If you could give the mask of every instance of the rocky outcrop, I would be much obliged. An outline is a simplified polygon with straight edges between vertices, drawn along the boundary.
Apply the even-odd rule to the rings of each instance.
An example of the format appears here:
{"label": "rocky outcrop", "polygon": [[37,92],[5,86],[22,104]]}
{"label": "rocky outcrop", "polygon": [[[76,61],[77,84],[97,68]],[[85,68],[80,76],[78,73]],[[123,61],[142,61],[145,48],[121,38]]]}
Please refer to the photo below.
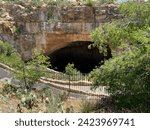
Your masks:
{"label": "rocky outcrop", "polygon": [[96,7],[82,6],[70,6],[68,7],[64,6],[60,7],[56,6],[50,6],[32,7],[31,5],[1,4],[0,7],[0,40],[11,42],[19,51],[25,59],[29,59],[31,56],[31,52],[33,48],[39,48],[44,50],[47,55],[51,54],[54,51],[68,45],[72,42],[79,41],[91,41],[90,34],[95,28],[104,23],[116,19],[120,18],[120,14],[118,12],[118,6],[113,4]]}

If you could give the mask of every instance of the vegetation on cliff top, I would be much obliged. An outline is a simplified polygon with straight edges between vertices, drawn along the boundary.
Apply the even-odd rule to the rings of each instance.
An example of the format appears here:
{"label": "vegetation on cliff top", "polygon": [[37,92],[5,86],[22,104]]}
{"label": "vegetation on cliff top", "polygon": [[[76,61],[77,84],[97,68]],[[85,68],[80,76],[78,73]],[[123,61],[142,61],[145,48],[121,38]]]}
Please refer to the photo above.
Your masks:
{"label": "vegetation on cliff top", "polygon": [[30,5],[28,4],[35,6],[51,5],[64,6],[80,6],[84,5],[91,6],[104,4],[108,4],[115,3],[115,0],[0,0],[3,1],[10,3],[21,4],[26,4]]}

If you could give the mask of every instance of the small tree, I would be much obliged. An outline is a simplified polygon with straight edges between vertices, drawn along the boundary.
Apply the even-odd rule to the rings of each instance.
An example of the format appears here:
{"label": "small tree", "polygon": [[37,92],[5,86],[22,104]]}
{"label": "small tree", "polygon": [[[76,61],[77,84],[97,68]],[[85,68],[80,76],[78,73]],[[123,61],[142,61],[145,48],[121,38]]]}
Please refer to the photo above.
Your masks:
{"label": "small tree", "polygon": [[69,63],[65,68],[65,73],[69,75],[79,74],[79,72],[75,67],[73,63],[71,64]]}
{"label": "small tree", "polygon": [[49,59],[48,57],[43,55],[42,51],[38,50],[33,50],[32,57],[32,59],[26,63],[22,62],[22,65],[21,63],[19,67],[18,65],[18,70],[19,70],[16,75],[17,79],[21,80],[22,82],[23,80],[23,86],[28,89],[30,89],[34,83],[38,81],[39,77],[40,79],[41,77],[46,75],[47,71],[46,67],[50,66]]}
{"label": "small tree", "polygon": [[16,73],[15,72],[15,77],[20,80],[21,85],[25,88],[31,88],[31,87],[40,77],[45,76],[46,72],[47,74],[47,70],[46,68],[50,66],[49,59],[49,57],[43,55],[43,52],[40,50],[33,50],[32,55],[32,59],[26,63],[21,59],[21,56],[14,47],[10,44],[9,43],[0,41],[0,62],[6,64],[15,69]]}

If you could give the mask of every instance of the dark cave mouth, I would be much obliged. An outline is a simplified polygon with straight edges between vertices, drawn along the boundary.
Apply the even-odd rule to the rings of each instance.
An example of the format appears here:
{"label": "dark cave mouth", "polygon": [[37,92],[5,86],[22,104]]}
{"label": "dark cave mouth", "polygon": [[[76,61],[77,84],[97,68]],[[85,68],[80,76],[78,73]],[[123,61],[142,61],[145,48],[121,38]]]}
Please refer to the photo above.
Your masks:
{"label": "dark cave mouth", "polygon": [[96,48],[89,49],[88,46],[94,43],[87,41],[82,42],[78,41],[79,42],[74,42],[69,45],[54,52],[48,57],[50,57],[50,61],[52,66],[51,68],[57,71],[64,72],[65,72],[65,68],[68,64],[69,63],[73,63],[76,69],[80,71],[81,73],[85,73],[85,74],[90,72],[96,67],[101,65],[104,60],[104,55],[99,53],[99,50]]}

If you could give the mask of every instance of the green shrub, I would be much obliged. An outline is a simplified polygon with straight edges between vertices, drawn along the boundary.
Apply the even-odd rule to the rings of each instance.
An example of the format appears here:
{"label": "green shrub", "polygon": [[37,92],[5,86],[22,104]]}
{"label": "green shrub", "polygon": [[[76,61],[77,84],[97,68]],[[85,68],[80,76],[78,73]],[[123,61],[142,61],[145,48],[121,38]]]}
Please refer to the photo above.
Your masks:
{"label": "green shrub", "polygon": [[68,63],[68,64],[65,68],[65,73],[69,75],[79,74],[80,72],[75,68],[74,64],[72,64]]}
{"label": "green shrub", "polygon": [[93,7],[91,6],[94,6],[95,2],[95,0],[85,0],[85,5]]}
{"label": "green shrub", "polygon": [[3,87],[2,94],[6,95],[4,94],[15,93],[17,92],[17,88],[16,87],[9,84],[5,84],[4,89]]}
{"label": "green shrub", "polygon": [[17,3],[19,1],[17,0],[2,0],[10,3]]}
{"label": "green shrub", "polygon": [[19,53],[18,53],[16,49],[14,49],[12,45],[6,42],[4,42],[0,41],[0,62],[1,62],[10,66],[14,68],[15,68],[22,63],[21,57]]}
{"label": "green shrub", "polygon": [[116,0],[96,0],[96,5],[109,4],[115,3]]}
{"label": "green shrub", "polygon": [[32,109],[35,105],[37,102],[37,96],[34,94],[30,92],[31,93],[27,93],[23,95],[22,94],[21,101],[21,106],[22,104],[24,108],[25,107],[28,109]]}
{"label": "green shrub", "polygon": [[108,91],[117,105],[120,110],[127,109],[134,112],[150,112],[149,108],[150,108],[150,68],[150,24],[149,26],[150,17],[148,14],[149,11],[150,13],[149,2],[135,3],[137,2],[128,2],[130,3],[125,3],[120,6],[121,11],[125,18],[117,21],[105,24],[97,29],[92,33],[92,37],[94,42],[94,46],[98,47],[100,52],[105,52],[107,46],[111,46],[113,50],[113,58],[107,61],[99,68],[94,70],[91,74],[91,78],[94,83],[96,88],[99,86],[108,86]]}
{"label": "green shrub", "polygon": [[59,20],[57,16],[56,17],[52,11],[49,11],[47,14],[47,18],[48,22],[53,23],[59,22]]}
{"label": "green shrub", "polygon": [[52,96],[47,99],[49,99],[49,103],[47,105],[47,112],[50,113],[59,112],[63,112],[62,106],[62,102],[60,97],[59,94],[55,94],[57,95],[52,95]]}
{"label": "green shrub", "polygon": [[62,98],[62,94],[58,92],[59,93],[54,93],[49,89],[51,88],[47,87],[39,91],[39,94],[41,98],[43,103],[45,103],[46,109],[46,111],[44,112],[51,113],[60,112],[64,112],[62,106],[63,105],[62,102],[63,102]]}
{"label": "green shrub", "polygon": [[22,27],[17,26],[15,29],[14,33],[16,36],[20,35],[22,31],[21,28]]}
{"label": "green shrub", "polygon": [[105,62],[105,63],[100,69],[96,70],[94,70],[92,74],[93,80],[93,81],[97,87],[100,83],[100,85],[109,86],[108,91],[111,95],[118,105],[118,108],[121,109],[127,108],[128,109],[139,112],[143,111],[145,112],[149,112],[150,96],[150,56],[149,58],[150,52],[142,54],[139,50],[135,50],[131,52],[127,52],[110,60]]}
{"label": "green shrub", "polygon": [[94,106],[93,103],[92,103],[89,101],[83,101],[81,105],[80,104],[81,112],[84,113],[89,113],[93,111],[94,110]]}
{"label": "green shrub", "polygon": [[54,16],[52,12],[50,10],[47,14],[47,19],[50,20],[54,18]]}
{"label": "green shrub", "polygon": [[16,50],[12,49],[13,48],[12,45],[5,42],[5,43],[1,41],[0,42],[0,54],[3,54],[9,57],[10,55],[11,57],[12,53],[15,53],[13,52]]}

